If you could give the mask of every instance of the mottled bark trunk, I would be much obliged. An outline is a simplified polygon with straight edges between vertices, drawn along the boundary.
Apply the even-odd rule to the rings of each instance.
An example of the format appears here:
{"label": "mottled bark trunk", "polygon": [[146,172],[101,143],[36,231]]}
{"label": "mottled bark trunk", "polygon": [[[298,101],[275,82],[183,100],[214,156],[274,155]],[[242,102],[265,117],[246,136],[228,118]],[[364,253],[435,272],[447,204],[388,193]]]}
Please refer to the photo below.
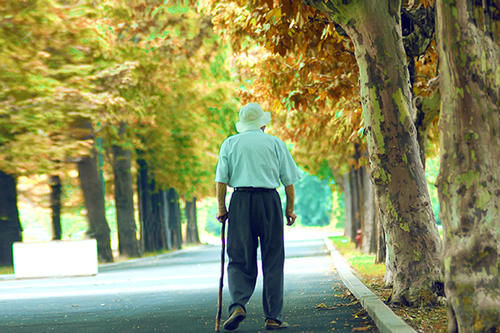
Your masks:
{"label": "mottled bark trunk", "polygon": [[143,250],[144,252],[158,251],[167,248],[167,240],[166,238],[163,209],[163,202],[164,200],[161,192],[155,189],[154,182],[150,178],[146,161],[139,158],[138,163],[139,168],[138,173],[139,210],[141,230],[141,239]]}
{"label": "mottled bark trunk", "polygon": [[168,228],[171,237],[172,247],[174,249],[182,249],[182,237],[180,212],[179,197],[176,190],[174,188],[170,188],[167,192],[167,196]]}
{"label": "mottled bark trunk", "polygon": [[375,208],[375,212],[377,224],[376,229],[377,236],[376,241],[376,254],[375,263],[385,263],[386,253],[386,247],[385,236],[381,219],[380,218],[379,210],[377,202],[376,196],[374,196]]}
{"label": "mottled bark trunk", "polygon": [[105,214],[105,203],[102,186],[97,168],[97,163],[95,157],[96,153],[94,149],[91,156],[82,157],[77,164],[78,168],[80,184],[83,192],[85,206],[87,210],[87,215],[89,226],[88,235],[96,239],[98,248],[98,255],[101,262],[112,262],[113,258],[110,243],[110,231]]}
{"label": "mottled bark trunk", "polygon": [[22,241],[22,230],[19,217],[19,213],[17,203],[17,194],[16,181],[15,177],[0,170],[0,266],[12,266],[13,262],[12,244],[18,241]]}
{"label": "mottled bark trunk", "polygon": [[431,207],[423,166],[420,157],[415,128],[406,57],[403,46],[400,19],[400,1],[317,1],[308,1],[327,14],[346,31],[354,43],[357,62],[360,70],[360,80],[363,114],[368,134],[367,138],[371,167],[371,176],[375,186],[385,232],[390,266],[394,268],[393,287],[390,302],[397,303],[421,304],[436,301],[436,284],[441,280],[439,256],[441,252],[441,242]]}
{"label": "mottled bark trunk", "polygon": [[200,242],[197,223],[197,213],[196,198],[194,198],[190,201],[186,201],[185,214],[187,219],[186,238],[187,243],[199,244]]}
{"label": "mottled bark trunk", "polygon": [[[140,257],[139,244],[137,238],[137,234],[136,223],[134,213],[132,178],[131,165],[131,151],[126,149],[119,145],[113,145],[112,149],[113,157],[113,166],[115,190],[114,192],[116,211],[119,249],[120,254],[129,257]],[[126,126],[124,122],[120,123],[119,135],[123,137]]]}
{"label": "mottled bark trunk", "polygon": [[[500,123],[499,62],[498,7],[489,2],[453,1],[437,1],[437,32],[441,87],[440,143],[441,165],[438,181],[440,204],[440,216],[443,223],[445,240],[444,263],[445,288],[449,309],[449,332],[494,332],[500,324],[500,276],[499,272],[500,262],[499,250],[500,238]],[[492,9],[496,10],[496,17],[490,13]]]}
{"label": "mottled bark trunk", "polygon": [[[385,244],[385,267],[384,284],[385,288],[394,287],[394,280],[398,270],[398,268],[396,265],[396,260],[393,243],[389,241],[393,238],[391,238],[387,231],[383,229]],[[386,225],[383,221],[382,223],[383,226]],[[394,289],[393,292],[394,294]]]}
{"label": "mottled bark trunk", "polygon": [[60,177],[56,175],[50,177],[50,186],[51,190],[50,199],[51,214],[52,220],[52,240],[62,240],[61,213],[61,202],[62,186]]}
{"label": "mottled bark trunk", "polygon": [[375,195],[369,174],[366,167],[360,168],[361,172],[363,188],[362,187],[363,195],[363,200],[362,205],[364,213],[363,214],[363,219],[362,226],[363,224],[362,241],[362,250],[367,253],[376,253],[377,247],[377,217],[375,209]]}

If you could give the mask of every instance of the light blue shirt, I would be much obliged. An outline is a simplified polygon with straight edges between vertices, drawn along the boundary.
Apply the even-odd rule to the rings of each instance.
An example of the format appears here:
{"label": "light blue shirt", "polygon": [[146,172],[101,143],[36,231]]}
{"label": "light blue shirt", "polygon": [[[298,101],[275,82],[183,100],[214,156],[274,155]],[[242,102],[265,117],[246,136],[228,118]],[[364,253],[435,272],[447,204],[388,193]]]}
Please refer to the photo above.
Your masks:
{"label": "light blue shirt", "polygon": [[227,184],[232,187],[247,187],[278,188],[281,182],[284,186],[292,185],[301,178],[302,174],[296,165],[291,155],[283,141],[278,138],[265,133],[261,129],[244,132],[227,138],[221,145],[217,167],[215,181]]}

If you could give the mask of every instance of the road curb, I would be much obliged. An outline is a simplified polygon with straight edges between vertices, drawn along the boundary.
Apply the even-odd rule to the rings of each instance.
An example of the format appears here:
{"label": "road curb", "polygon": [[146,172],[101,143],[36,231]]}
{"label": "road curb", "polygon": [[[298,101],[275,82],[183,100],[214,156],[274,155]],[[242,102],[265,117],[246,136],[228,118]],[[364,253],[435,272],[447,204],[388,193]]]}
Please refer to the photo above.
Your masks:
{"label": "road curb", "polygon": [[334,264],[340,277],[345,285],[360,302],[363,307],[374,321],[380,332],[385,333],[415,333],[417,332],[399,317],[369,289],[354,275],[349,265],[345,259],[337,250],[328,238],[324,238],[325,244],[333,259]]}

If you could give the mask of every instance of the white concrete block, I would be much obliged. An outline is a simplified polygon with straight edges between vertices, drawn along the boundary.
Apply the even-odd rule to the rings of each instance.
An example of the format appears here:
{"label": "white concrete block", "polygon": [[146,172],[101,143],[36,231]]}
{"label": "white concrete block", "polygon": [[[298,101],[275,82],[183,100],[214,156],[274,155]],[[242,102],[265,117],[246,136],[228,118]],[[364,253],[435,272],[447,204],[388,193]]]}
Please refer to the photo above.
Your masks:
{"label": "white concrete block", "polygon": [[60,277],[63,276],[77,276],[96,275],[98,271],[97,248],[97,243],[95,239],[87,239],[85,240],[71,240],[40,242],[17,242],[13,244],[14,274],[16,278]]}

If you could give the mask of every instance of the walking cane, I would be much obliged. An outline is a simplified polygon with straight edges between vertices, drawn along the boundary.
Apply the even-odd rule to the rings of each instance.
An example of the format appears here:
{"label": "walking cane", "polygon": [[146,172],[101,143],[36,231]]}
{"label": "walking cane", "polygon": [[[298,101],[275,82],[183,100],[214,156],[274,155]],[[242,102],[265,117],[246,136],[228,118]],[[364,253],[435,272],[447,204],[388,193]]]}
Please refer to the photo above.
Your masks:
{"label": "walking cane", "polygon": [[222,304],[223,282],[224,275],[225,249],[225,228],[226,220],[224,219],[222,223],[221,232],[221,240],[222,244],[221,257],[221,274],[219,284],[218,305],[218,309],[216,318],[215,331],[218,332],[220,331],[220,325],[222,309]]}

